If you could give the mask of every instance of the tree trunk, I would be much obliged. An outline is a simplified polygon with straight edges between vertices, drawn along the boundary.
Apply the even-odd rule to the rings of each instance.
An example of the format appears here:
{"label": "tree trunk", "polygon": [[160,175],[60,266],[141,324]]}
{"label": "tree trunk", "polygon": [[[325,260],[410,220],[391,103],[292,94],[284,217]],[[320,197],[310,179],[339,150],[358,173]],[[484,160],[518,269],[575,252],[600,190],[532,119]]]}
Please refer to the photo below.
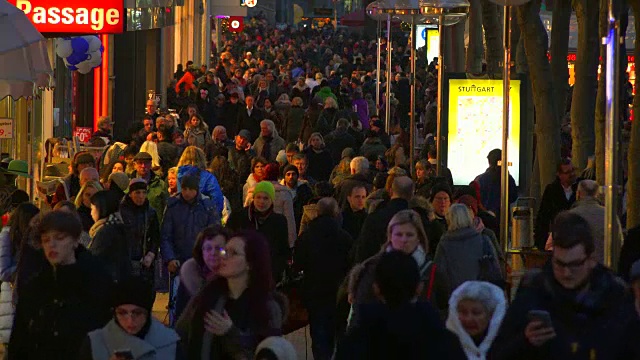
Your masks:
{"label": "tree trunk", "polygon": [[486,51],[487,73],[490,75],[500,74],[501,70],[501,66],[500,65],[503,59],[503,47],[502,40],[503,26],[500,22],[501,18],[498,6],[488,0],[482,0],[482,18],[486,47]]}
{"label": "tree trunk", "polygon": [[565,114],[569,86],[569,77],[567,57],[568,53],[569,31],[569,27],[572,10],[571,4],[571,0],[555,0],[553,6],[552,20],[551,41],[550,49],[552,74],[554,81],[554,89],[558,115],[562,118]]}
{"label": "tree trunk", "polygon": [[536,128],[536,137],[539,141],[536,155],[539,160],[540,184],[541,188],[554,181],[556,174],[556,168],[557,162],[560,157],[560,127],[559,117],[556,110],[550,64],[547,57],[548,37],[539,15],[540,7],[540,0],[533,0],[526,4],[519,6],[517,10],[517,20],[521,30],[521,37],[524,42],[524,47],[528,63],[537,121]]}
{"label": "tree trunk", "polygon": [[594,154],[595,146],[595,134],[594,130],[595,114],[595,102],[597,90],[597,73],[599,49],[598,34],[598,17],[599,9],[598,0],[574,0],[573,2],[578,22],[578,47],[575,68],[575,82],[571,110],[572,148],[572,157],[574,166],[581,172],[586,166],[588,157]]}
{"label": "tree trunk", "polygon": [[473,1],[471,4],[469,14],[469,41],[466,54],[466,73],[479,74],[482,72],[482,63],[484,56],[483,31],[482,22],[482,4],[478,1]]}
{"label": "tree trunk", "polygon": [[[627,196],[628,200],[627,207],[627,228],[630,229],[640,225],[640,196],[640,121],[636,120],[632,122],[628,155],[628,169]],[[635,28],[636,34],[640,33],[640,3],[637,1],[631,1],[635,21]],[[640,38],[636,37],[634,53],[635,57],[635,64],[637,70],[640,65]],[[634,114],[640,114],[640,96],[636,95],[633,101],[633,106]],[[636,82],[636,90],[638,84]]]}

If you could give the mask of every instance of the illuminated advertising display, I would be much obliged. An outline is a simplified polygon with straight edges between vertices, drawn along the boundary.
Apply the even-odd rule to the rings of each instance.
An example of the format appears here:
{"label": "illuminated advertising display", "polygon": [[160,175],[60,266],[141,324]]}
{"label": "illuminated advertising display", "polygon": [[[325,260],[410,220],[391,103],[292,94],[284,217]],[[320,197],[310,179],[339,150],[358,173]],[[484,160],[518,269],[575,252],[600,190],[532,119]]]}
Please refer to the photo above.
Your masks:
{"label": "illuminated advertising display", "polygon": [[[485,172],[488,166],[487,155],[491,150],[502,148],[503,120],[503,80],[473,79],[448,79],[448,96],[447,165],[452,173],[455,185],[467,185],[479,175]],[[510,99],[510,122],[508,147],[509,171],[515,182],[519,185],[520,165],[520,114],[521,110],[520,97],[521,80],[511,80]]]}
{"label": "illuminated advertising display", "polygon": [[416,50],[422,47],[427,46],[427,58],[430,63],[434,58],[439,56],[439,32],[437,28],[432,25],[416,25]]}
{"label": "illuminated advertising display", "polygon": [[113,34],[122,33],[124,29],[124,2],[120,0],[105,0],[95,1],[73,0],[9,0],[9,2],[24,12],[40,33],[68,33],[91,34]]}

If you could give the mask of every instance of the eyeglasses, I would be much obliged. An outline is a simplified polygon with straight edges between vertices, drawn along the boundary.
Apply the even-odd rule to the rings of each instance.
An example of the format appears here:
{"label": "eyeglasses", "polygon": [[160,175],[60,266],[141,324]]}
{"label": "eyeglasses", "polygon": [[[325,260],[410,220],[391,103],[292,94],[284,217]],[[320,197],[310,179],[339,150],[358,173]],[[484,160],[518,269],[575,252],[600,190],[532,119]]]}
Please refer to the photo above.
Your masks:
{"label": "eyeglasses", "polygon": [[230,248],[231,249],[221,249],[220,254],[221,256],[229,258],[237,256],[246,256],[246,254],[239,252],[234,249]]}
{"label": "eyeglasses", "polygon": [[552,259],[552,263],[555,267],[560,268],[565,268],[571,271],[574,271],[578,269],[584,265],[589,258],[590,257],[586,257],[581,260],[577,260],[569,262],[564,262],[555,258]]}
{"label": "eyeglasses", "polygon": [[133,319],[139,319],[147,315],[147,311],[143,309],[135,309],[131,311],[129,311],[122,309],[116,309],[115,313],[118,318],[124,318],[128,316],[129,316]]}

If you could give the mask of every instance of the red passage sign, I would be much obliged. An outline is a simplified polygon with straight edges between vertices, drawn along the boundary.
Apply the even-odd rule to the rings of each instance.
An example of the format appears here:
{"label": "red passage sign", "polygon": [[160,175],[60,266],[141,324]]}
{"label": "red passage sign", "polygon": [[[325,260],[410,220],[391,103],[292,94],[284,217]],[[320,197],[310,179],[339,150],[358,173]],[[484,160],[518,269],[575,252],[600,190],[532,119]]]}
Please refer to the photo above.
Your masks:
{"label": "red passage sign", "polygon": [[75,0],[7,0],[12,4],[23,11],[39,32],[44,33],[55,32],[53,33],[112,34],[122,33],[124,29],[124,2],[120,0],[103,0],[97,1]]}
{"label": "red passage sign", "polygon": [[243,28],[243,17],[237,16],[232,16],[228,18],[229,30],[229,31],[234,32],[242,32]]}

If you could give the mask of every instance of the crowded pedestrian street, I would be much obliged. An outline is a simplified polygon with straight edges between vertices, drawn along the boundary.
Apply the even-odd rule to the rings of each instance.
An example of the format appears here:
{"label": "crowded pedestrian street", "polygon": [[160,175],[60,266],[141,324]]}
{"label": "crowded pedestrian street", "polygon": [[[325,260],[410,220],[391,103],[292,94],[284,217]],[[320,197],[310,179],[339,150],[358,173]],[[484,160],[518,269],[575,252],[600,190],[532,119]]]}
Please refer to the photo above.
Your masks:
{"label": "crowded pedestrian street", "polygon": [[70,0],[0,0],[0,357],[10,360],[305,360],[433,359],[512,360],[640,360],[640,123],[634,119],[640,104],[635,88],[640,2],[577,0],[180,0],[75,2]]}

